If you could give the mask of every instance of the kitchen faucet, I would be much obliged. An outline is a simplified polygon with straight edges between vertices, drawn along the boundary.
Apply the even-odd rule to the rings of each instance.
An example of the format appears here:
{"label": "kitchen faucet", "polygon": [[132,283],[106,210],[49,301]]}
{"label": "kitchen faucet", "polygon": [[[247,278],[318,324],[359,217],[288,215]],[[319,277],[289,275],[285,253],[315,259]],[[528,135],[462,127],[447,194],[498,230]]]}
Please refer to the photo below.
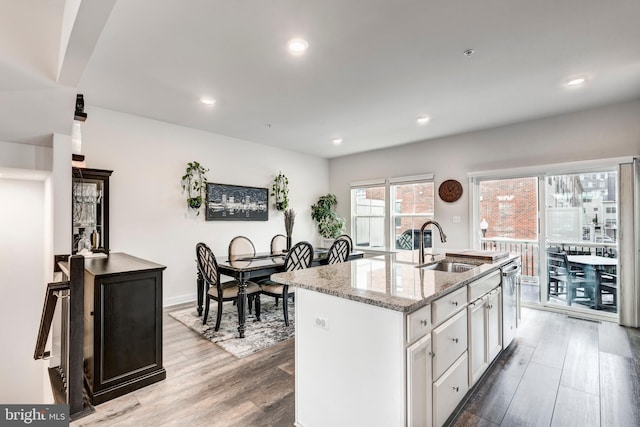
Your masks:
{"label": "kitchen faucet", "polygon": [[[419,241],[419,264],[424,264],[424,256],[425,258],[424,249],[424,231],[427,226],[431,224],[435,225],[439,231],[441,242],[444,243],[446,242],[446,236],[438,222],[430,220],[425,222],[422,226],[420,230]],[[432,261],[436,260],[435,259],[435,254],[432,253]]]}

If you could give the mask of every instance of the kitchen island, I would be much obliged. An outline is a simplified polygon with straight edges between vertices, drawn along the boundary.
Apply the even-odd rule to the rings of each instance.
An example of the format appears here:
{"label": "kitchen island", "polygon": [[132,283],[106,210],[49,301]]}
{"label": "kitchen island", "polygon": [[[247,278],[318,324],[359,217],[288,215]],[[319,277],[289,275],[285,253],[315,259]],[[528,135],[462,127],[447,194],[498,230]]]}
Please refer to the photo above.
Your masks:
{"label": "kitchen island", "polygon": [[[371,426],[400,426],[443,425],[478,376],[476,365],[487,367],[489,363],[490,348],[495,348],[496,334],[501,347],[501,316],[491,315],[489,307],[500,307],[501,268],[520,256],[514,253],[492,262],[447,257],[447,261],[459,261],[471,265],[464,271],[451,272],[418,268],[401,254],[389,254],[345,263],[290,272],[274,274],[271,280],[296,287],[296,425],[301,427],[366,425]],[[468,336],[471,308],[471,297],[475,303],[482,302],[484,310],[473,309],[489,322],[473,329],[482,331],[481,339]],[[471,348],[481,349],[469,355]]]}

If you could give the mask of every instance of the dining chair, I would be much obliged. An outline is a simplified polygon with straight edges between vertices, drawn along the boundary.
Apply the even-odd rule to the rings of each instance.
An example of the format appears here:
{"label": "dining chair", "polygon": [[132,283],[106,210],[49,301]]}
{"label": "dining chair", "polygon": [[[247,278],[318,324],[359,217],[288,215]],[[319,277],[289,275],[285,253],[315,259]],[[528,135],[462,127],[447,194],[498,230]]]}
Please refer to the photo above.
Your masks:
{"label": "dining chair", "polygon": [[[230,242],[228,249],[228,255],[229,259],[235,256],[242,255],[255,256],[256,252],[255,247],[252,241],[248,238],[244,236],[235,236]],[[251,313],[253,304],[253,296],[248,298],[248,312]]]}
{"label": "dining chair", "polygon": [[[549,281],[550,287],[553,280],[557,283],[557,289],[564,288],[562,289],[566,294],[566,299],[567,305],[571,306],[573,302],[586,303],[590,305],[595,305],[595,281],[587,279],[583,270],[576,266],[571,265],[568,260],[566,252],[548,252],[549,272]],[[559,289],[556,295],[563,293]]]}
{"label": "dining chair", "polygon": [[[308,268],[313,260],[313,247],[309,242],[301,241],[295,245],[288,251],[284,261],[285,271],[293,271]],[[288,312],[288,298],[294,296],[294,289],[289,290],[289,286],[270,281],[262,284],[262,293],[266,295],[280,298],[284,301],[282,305],[283,309],[285,325],[289,327]]]}
{"label": "dining chair", "polygon": [[566,282],[564,272],[564,260],[561,251],[552,250],[556,248],[549,248],[547,251],[547,265],[548,287],[548,294],[552,296],[557,296],[566,294],[566,290],[565,286]]}
{"label": "dining chair", "polygon": [[243,255],[255,256],[256,252],[255,247],[252,241],[248,238],[244,236],[236,236],[231,240],[228,249],[228,253],[230,259],[234,256]]}
{"label": "dining chair", "polygon": [[[198,268],[206,285],[206,294],[205,309],[203,317],[203,324],[206,324],[208,316],[209,308],[211,299],[217,301],[217,314],[215,327],[215,331],[219,330],[222,315],[223,303],[227,301],[237,301],[238,295],[238,282],[234,280],[222,283],[220,280],[220,274],[215,256],[209,247],[204,243],[201,242],[196,245],[196,251]],[[259,286],[252,282],[247,282],[246,291],[247,295],[251,295],[255,299],[256,315],[257,319],[260,320],[260,294],[261,290]]]}
{"label": "dining chair", "polygon": [[336,239],[331,246],[329,250],[328,257],[328,264],[334,264],[341,263],[346,261],[349,255],[350,249],[348,240],[343,238],[341,239]]}
{"label": "dining chair", "polygon": [[[600,295],[596,295],[597,301],[597,305],[596,309],[602,309],[606,308],[611,309],[615,312],[617,309],[617,275],[610,271],[604,271],[596,267],[595,273],[597,282],[599,285],[599,289]],[[605,296],[609,296],[611,299],[605,302],[603,298]]]}
{"label": "dining chair", "polygon": [[346,240],[348,243],[348,253],[347,255],[353,251],[353,241],[351,237],[347,234],[342,234],[335,239],[338,240]]}
{"label": "dining chair", "polygon": [[270,246],[271,254],[282,254],[287,248],[287,239],[285,235],[280,234],[276,234],[271,240]]}

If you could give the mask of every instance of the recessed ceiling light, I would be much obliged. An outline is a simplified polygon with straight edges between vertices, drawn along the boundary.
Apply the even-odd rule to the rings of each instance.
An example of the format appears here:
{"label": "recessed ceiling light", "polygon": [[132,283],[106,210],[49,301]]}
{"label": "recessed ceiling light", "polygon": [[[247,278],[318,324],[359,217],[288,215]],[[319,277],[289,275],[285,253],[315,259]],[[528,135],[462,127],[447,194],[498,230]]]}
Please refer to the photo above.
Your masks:
{"label": "recessed ceiling light", "polygon": [[333,138],[331,142],[335,145],[339,145],[343,142],[342,138]]}
{"label": "recessed ceiling light", "polygon": [[430,122],[430,117],[428,116],[424,116],[418,116],[416,120],[417,124],[421,125],[425,125]]}
{"label": "recessed ceiling light", "polygon": [[575,77],[570,79],[565,82],[565,85],[569,87],[577,87],[582,85],[587,81],[586,77]]}
{"label": "recessed ceiling light", "polygon": [[201,97],[200,100],[201,103],[208,106],[213,106],[216,102],[216,100],[210,97]]}
{"label": "recessed ceiling light", "polygon": [[307,41],[301,38],[295,38],[288,41],[288,48],[289,52],[293,55],[301,55],[305,53],[309,45]]}
{"label": "recessed ceiling light", "polygon": [[463,52],[463,53],[466,57],[470,57],[471,56],[475,53],[473,49],[468,49]]}

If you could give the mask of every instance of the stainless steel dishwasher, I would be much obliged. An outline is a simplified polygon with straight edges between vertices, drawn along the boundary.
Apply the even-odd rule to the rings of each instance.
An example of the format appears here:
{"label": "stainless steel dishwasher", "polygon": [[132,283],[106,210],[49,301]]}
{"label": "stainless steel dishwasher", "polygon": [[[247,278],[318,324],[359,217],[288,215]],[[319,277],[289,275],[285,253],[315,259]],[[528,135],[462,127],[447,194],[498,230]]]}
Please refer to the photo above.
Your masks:
{"label": "stainless steel dishwasher", "polygon": [[507,347],[515,337],[517,327],[520,321],[520,290],[521,268],[521,260],[518,258],[500,268],[502,271],[502,292],[503,314],[503,348]]}

